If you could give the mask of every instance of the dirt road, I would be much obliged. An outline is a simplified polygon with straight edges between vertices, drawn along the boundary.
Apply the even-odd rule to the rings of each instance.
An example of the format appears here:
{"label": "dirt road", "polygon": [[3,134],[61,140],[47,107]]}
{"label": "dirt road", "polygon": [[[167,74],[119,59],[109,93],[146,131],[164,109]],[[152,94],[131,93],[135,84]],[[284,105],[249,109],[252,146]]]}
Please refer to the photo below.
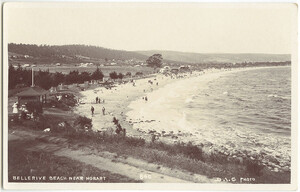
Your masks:
{"label": "dirt road", "polygon": [[156,164],[147,162],[143,160],[130,157],[120,156],[116,154],[86,146],[71,146],[66,139],[55,137],[48,135],[33,134],[25,131],[15,131],[9,134],[9,140],[13,140],[24,139],[24,135],[28,139],[32,139],[38,142],[37,144],[27,149],[29,151],[42,151],[51,153],[56,156],[64,157],[81,162],[99,169],[122,175],[135,180],[139,180],[146,183],[184,183],[188,182],[205,183],[215,183],[216,179],[210,179],[205,176],[200,175],[177,169],[173,169]]}

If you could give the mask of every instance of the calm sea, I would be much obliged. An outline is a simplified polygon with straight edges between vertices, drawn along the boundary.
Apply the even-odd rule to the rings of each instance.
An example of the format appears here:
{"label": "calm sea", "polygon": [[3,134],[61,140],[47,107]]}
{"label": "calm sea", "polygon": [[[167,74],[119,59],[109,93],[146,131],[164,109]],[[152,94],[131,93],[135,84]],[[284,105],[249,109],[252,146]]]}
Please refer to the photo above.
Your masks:
{"label": "calm sea", "polygon": [[[275,157],[285,162],[290,162],[291,142],[291,67],[259,68],[239,72],[205,75],[201,77],[182,80],[159,89],[148,95],[150,101],[145,104],[132,104],[131,107],[135,109],[131,115],[133,119],[145,120],[133,127],[146,130],[167,131],[171,131],[183,133],[187,132],[191,136],[185,137],[196,143],[212,144],[215,146],[228,146],[237,150],[253,151],[259,153],[262,151],[267,154]],[[156,120],[149,123],[145,122],[147,120]]]}

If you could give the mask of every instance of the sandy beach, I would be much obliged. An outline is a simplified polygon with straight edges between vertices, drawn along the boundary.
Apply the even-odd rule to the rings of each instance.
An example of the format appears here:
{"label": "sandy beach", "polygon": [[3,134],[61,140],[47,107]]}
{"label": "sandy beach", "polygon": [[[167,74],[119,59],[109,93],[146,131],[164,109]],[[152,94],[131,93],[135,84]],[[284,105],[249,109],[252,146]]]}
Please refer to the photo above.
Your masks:
{"label": "sandy beach", "polygon": [[[179,112],[175,109],[164,112],[164,108],[166,104],[165,100],[179,96],[186,98],[185,103],[190,101],[192,98],[187,97],[191,92],[200,87],[204,89],[207,88],[208,83],[225,75],[232,73],[258,69],[256,68],[238,68],[236,69],[210,69],[203,71],[170,76],[159,74],[153,77],[148,77],[141,79],[135,81],[135,87],[132,83],[120,84],[115,87],[108,89],[101,87],[80,92],[83,96],[81,101],[84,102],[75,110],[78,114],[86,116],[92,119],[93,129],[111,134],[115,134],[116,127],[112,121],[114,117],[118,119],[122,127],[126,129],[127,136],[140,137],[150,141],[154,139],[160,141],[171,144],[192,142],[195,145],[199,145],[208,154],[219,153],[232,156],[239,161],[243,161],[243,158],[249,158],[254,159],[261,158],[261,151],[254,148],[246,151],[244,148],[238,149],[231,144],[228,144],[227,136],[218,142],[222,145],[212,144],[208,138],[216,138],[213,132],[207,132],[201,137],[204,132],[200,132],[193,125],[186,121],[184,112]],[[282,163],[283,167],[277,167],[267,160],[263,160],[268,167],[272,170],[284,169],[289,170],[288,159],[288,155]],[[266,153],[271,157],[282,155],[272,150],[264,149],[262,153]],[[98,95],[102,102],[97,104],[95,99]],[[92,105],[95,109],[95,113],[92,117],[91,110]],[[188,86],[193,83],[197,81],[197,87]],[[103,115],[102,108],[105,107],[105,115]],[[244,133],[240,133],[241,137]],[[144,98],[147,97],[147,102]],[[228,138],[231,138],[229,133]]]}
{"label": "sandy beach", "polygon": [[[199,72],[188,73],[176,76],[167,76],[160,74],[158,74],[153,77],[147,77],[134,81],[135,85],[134,87],[133,83],[119,84],[111,89],[107,89],[103,87],[99,87],[94,89],[91,89],[80,92],[82,94],[81,103],[74,112],[92,119],[93,129],[96,131],[105,131],[114,134],[115,127],[112,121],[114,116],[118,119],[122,127],[126,129],[128,136],[142,137],[148,140],[152,134],[148,132],[154,130],[147,126],[147,122],[162,118],[167,119],[167,116],[160,116],[158,112],[154,114],[149,118],[145,118],[143,114],[145,110],[155,103],[162,101],[164,94],[173,94],[168,92],[170,87],[174,86],[175,83],[180,84],[178,91],[185,87],[185,90],[191,89],[188,85],[190,81],[198,81],[200,86],[204,87],[209,82],[221,76],[229,73],[256,69],[254,68],[239,68],[237,69],[232,69],[228,70],[224,69],[210,69]],[[178,131],[179,127],[171,122],[169,122],[164,127],[174,126],[174,131]],[[95,108],[94,115],[92,115],[91,110],[92,105]],[[101,102],[96,104],[96,97],[100,98]],[[103,107],[105,108],[105,116],[102,111]],[[156,132],[164,131],[163,127]],[[144,101],[146,96],[149,101]],[[153,84],[149,83],[150,80]],[[167,142],[170,139],[166,139]]]}

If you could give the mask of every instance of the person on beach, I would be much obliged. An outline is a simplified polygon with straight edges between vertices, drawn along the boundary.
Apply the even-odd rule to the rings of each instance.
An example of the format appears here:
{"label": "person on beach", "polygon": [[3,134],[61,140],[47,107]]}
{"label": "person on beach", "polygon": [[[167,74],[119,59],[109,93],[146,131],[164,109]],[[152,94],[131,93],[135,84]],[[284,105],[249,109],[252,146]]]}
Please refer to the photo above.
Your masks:
{"label": "person on beach", "polygon": [[94,114],[94,108],[95,107],[91,106],[91,111],[93,117]]}
{"label": "person on beach", "polygon": [[98,97],[96,97],[96,105],[98,102]]}
{"label": "person on beach", "polygon": [[12,107],[13,109],[13,113],[16,114],[18,113],[18,102],[15,102]]}
{"label": "person on beach", "polygon": [[104,116],[105,114],[105,108],[103,106],[102,110]]}
{"label": "person on beach", "polygon": [[148,99],[147,96],[145,96],[145,100],[147,103]]}

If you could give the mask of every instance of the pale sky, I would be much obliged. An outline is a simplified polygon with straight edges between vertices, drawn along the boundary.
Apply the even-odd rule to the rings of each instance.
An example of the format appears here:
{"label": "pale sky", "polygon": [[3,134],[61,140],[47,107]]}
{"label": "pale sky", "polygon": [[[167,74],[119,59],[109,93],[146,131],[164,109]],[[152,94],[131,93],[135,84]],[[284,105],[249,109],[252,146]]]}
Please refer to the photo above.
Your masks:
{"label": "pale sky", "polygon": [[14,43],[45,44],[53,45],[76,44],[94,45],[108,48],[132,51],[137,50],[168,50],[203,53],[291,53],[292,40],[291,35],[295,30],[297,11],[297,7],[293,4],[227,4],[175,3],[71,3],[7,3],[4,7],[4,33],[7,42]]}

